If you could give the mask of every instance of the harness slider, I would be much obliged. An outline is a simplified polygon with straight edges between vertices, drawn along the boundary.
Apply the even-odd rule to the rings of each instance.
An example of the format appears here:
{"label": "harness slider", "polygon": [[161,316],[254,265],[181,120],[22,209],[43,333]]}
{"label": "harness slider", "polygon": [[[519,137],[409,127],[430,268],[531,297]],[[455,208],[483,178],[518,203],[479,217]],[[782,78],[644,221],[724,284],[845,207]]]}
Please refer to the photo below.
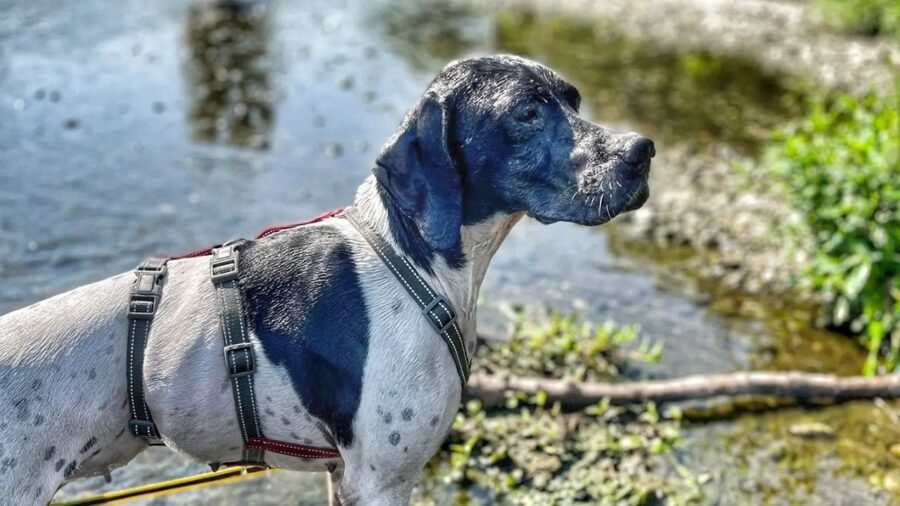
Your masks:
{"label": "harness slider", "polygon": [[228,248],[222,248],[216,251],[216,259],[212,261],[210,265],[212,282],[216,284],[222,283],[234,280],[238,278],[239,271],[238,266],[238,258],[239,254],[236,249]]}
{"label": "harness slider", "polygon": [[132,419],[128,423],[129,430],[133,435],[141,437],[148,437],[158,439],[159,434],[153,421]]}
{"label": "harness slider", "polygon": [[129,320],[152,320],[155,314],[158,304],[159,294],[132,294],[129,302],[127,316]]}
{"label": "harness slider", "polygon": [[[435,330],[440,334],[445,332],[456,322],[457,316],[452,310],[445,309],[451,307],[448,301],[441,295],[437,295],[423,310],[423,314]],[[445,311],[449,313],[447,322],[442,322],[440,316],[433,310],[440,304]]]}
{"label": "harness slider", "polygon": [[[240,343],[232,344],[224,347],[223,351],[225,356],[225,360],[228,367],[229,377],[234,378],[251,375],[255,373],[255,356],[251,342],[242,342]],[[242,350],[246,350],[242,360],[238,360],[239,357],[233,354]],[[240,367],[241,364],[245,367]]]}

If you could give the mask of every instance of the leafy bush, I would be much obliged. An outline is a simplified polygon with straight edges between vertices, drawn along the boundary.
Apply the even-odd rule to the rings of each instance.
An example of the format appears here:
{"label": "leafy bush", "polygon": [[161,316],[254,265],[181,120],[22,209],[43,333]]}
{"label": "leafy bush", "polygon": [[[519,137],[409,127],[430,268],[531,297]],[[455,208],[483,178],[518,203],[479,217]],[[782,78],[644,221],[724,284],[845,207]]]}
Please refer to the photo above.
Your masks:
{"label": "leafy bush", "polygon": [[812,244],[807,247],[810,260],[806,275],[825,303],[822,315],[824,324],[858,333],[865,331],[864,339],[870,350],[865,372],[871,374],[881,367],[890,371],[897,370],[900,359],[900,205],[900,166],[897,161],[900,132],[896,97],[869,95],[859,99],[845,96],[833,101],[814,99],[809,115],[793,127],[779,133],[763,159],[783,183],[790,201],[803,217],[805,232],[812,237]]}
{"label": "leafy bush", "polygon": [[900,3],[895,0],[818,0],[818,7],[826,22],[854,34],[873,36],[878,35],[886,35],[900,38]]}

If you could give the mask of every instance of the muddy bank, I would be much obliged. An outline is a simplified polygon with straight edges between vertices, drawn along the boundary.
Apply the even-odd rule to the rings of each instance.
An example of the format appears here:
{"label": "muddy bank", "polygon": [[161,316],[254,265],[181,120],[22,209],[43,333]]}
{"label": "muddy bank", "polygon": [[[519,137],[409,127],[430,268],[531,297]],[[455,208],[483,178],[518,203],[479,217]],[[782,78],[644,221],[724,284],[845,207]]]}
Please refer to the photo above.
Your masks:
{"label": "muddy bank", "polygon": [[803,260],[784,244],[784,231],[802,219],[783,199],[762,187],[767,175],[736,172],[735,165],[744,160],[746,168],[752,165],[732,148],[724,145],[706,147],[676,146],[659,155],[651,181],[653,196],[642,209],[619,220],[619,230],[624,238],[636,241],[649,239],[658,247],[685,246],[702,254],[684,258],[680,265],[703,278],[720,281],[724,288],[752,293],[783,292],[791,290],[802,296],[804,286],[794,286],[792,276],[803,268]]}

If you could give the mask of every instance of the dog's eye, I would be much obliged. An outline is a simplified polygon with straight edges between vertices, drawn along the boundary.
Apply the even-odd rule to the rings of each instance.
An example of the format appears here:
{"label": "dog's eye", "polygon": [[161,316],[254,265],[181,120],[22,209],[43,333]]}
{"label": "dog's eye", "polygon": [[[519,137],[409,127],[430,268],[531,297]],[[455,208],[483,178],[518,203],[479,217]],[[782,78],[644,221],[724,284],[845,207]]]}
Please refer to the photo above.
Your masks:
{"label": "dog's eye", "polygon": [[537,107],[533,105],[530,105],[516,116],[517,121],[527,124],[534,124],[539,118],[539,112]]}

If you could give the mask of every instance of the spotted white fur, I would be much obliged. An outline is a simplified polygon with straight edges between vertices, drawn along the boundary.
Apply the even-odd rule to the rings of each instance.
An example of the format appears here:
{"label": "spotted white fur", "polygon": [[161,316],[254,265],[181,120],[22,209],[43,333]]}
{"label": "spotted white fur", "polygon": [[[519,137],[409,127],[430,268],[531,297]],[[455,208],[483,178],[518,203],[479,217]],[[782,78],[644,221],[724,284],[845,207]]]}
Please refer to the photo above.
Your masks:
{"label": "spotted white fur", "polygon": [[[123,430],[130,416],[125,377],[127,327],[126,304],[133,275],[126,273],[57,296],[0,317],[0,477],[0,492],[9,504],[46,504],[64,480],[103,473],[127,462],[145,448],[144,442]],[[341,458],[306,460],[267,452],[267,463],[278,468],[308,471],[333,470],[342,504],[406,504],[421,470],[445,438],[459,405],[461,390],[452,357],[419,308],[357,231],[343,218],[334,218],[309,226],[337,228],[352,250],[370,321],[369,352],[364,366],[362,396],[352,428],[356,437],[350,447],[339,447]],[[237,461],[241,456],[241,437],[222,354],[223,340],[217,314],[216,295],[209,278],[208,257],[170,261],[161,302],[147,346],[144,372],[147,401],[166,446],[204,462]],[[475,351],[475,301],[490,258],[520,215],[496,217],[461,230],[467,263],[461,269],[450,269],[441,258],[433,264],[434,276],[418,269],[419,275],[454,304],[470,357]],[[320,421],[308,414],[292,386],[287,371],[269,361],[253,336],[258,366],[254,386],[264,435],[273,439],[328,448],[329,438]],[[376,194],[374,177],[361,185],[354,203],[364,220],[393,245],[383,201]]]}

